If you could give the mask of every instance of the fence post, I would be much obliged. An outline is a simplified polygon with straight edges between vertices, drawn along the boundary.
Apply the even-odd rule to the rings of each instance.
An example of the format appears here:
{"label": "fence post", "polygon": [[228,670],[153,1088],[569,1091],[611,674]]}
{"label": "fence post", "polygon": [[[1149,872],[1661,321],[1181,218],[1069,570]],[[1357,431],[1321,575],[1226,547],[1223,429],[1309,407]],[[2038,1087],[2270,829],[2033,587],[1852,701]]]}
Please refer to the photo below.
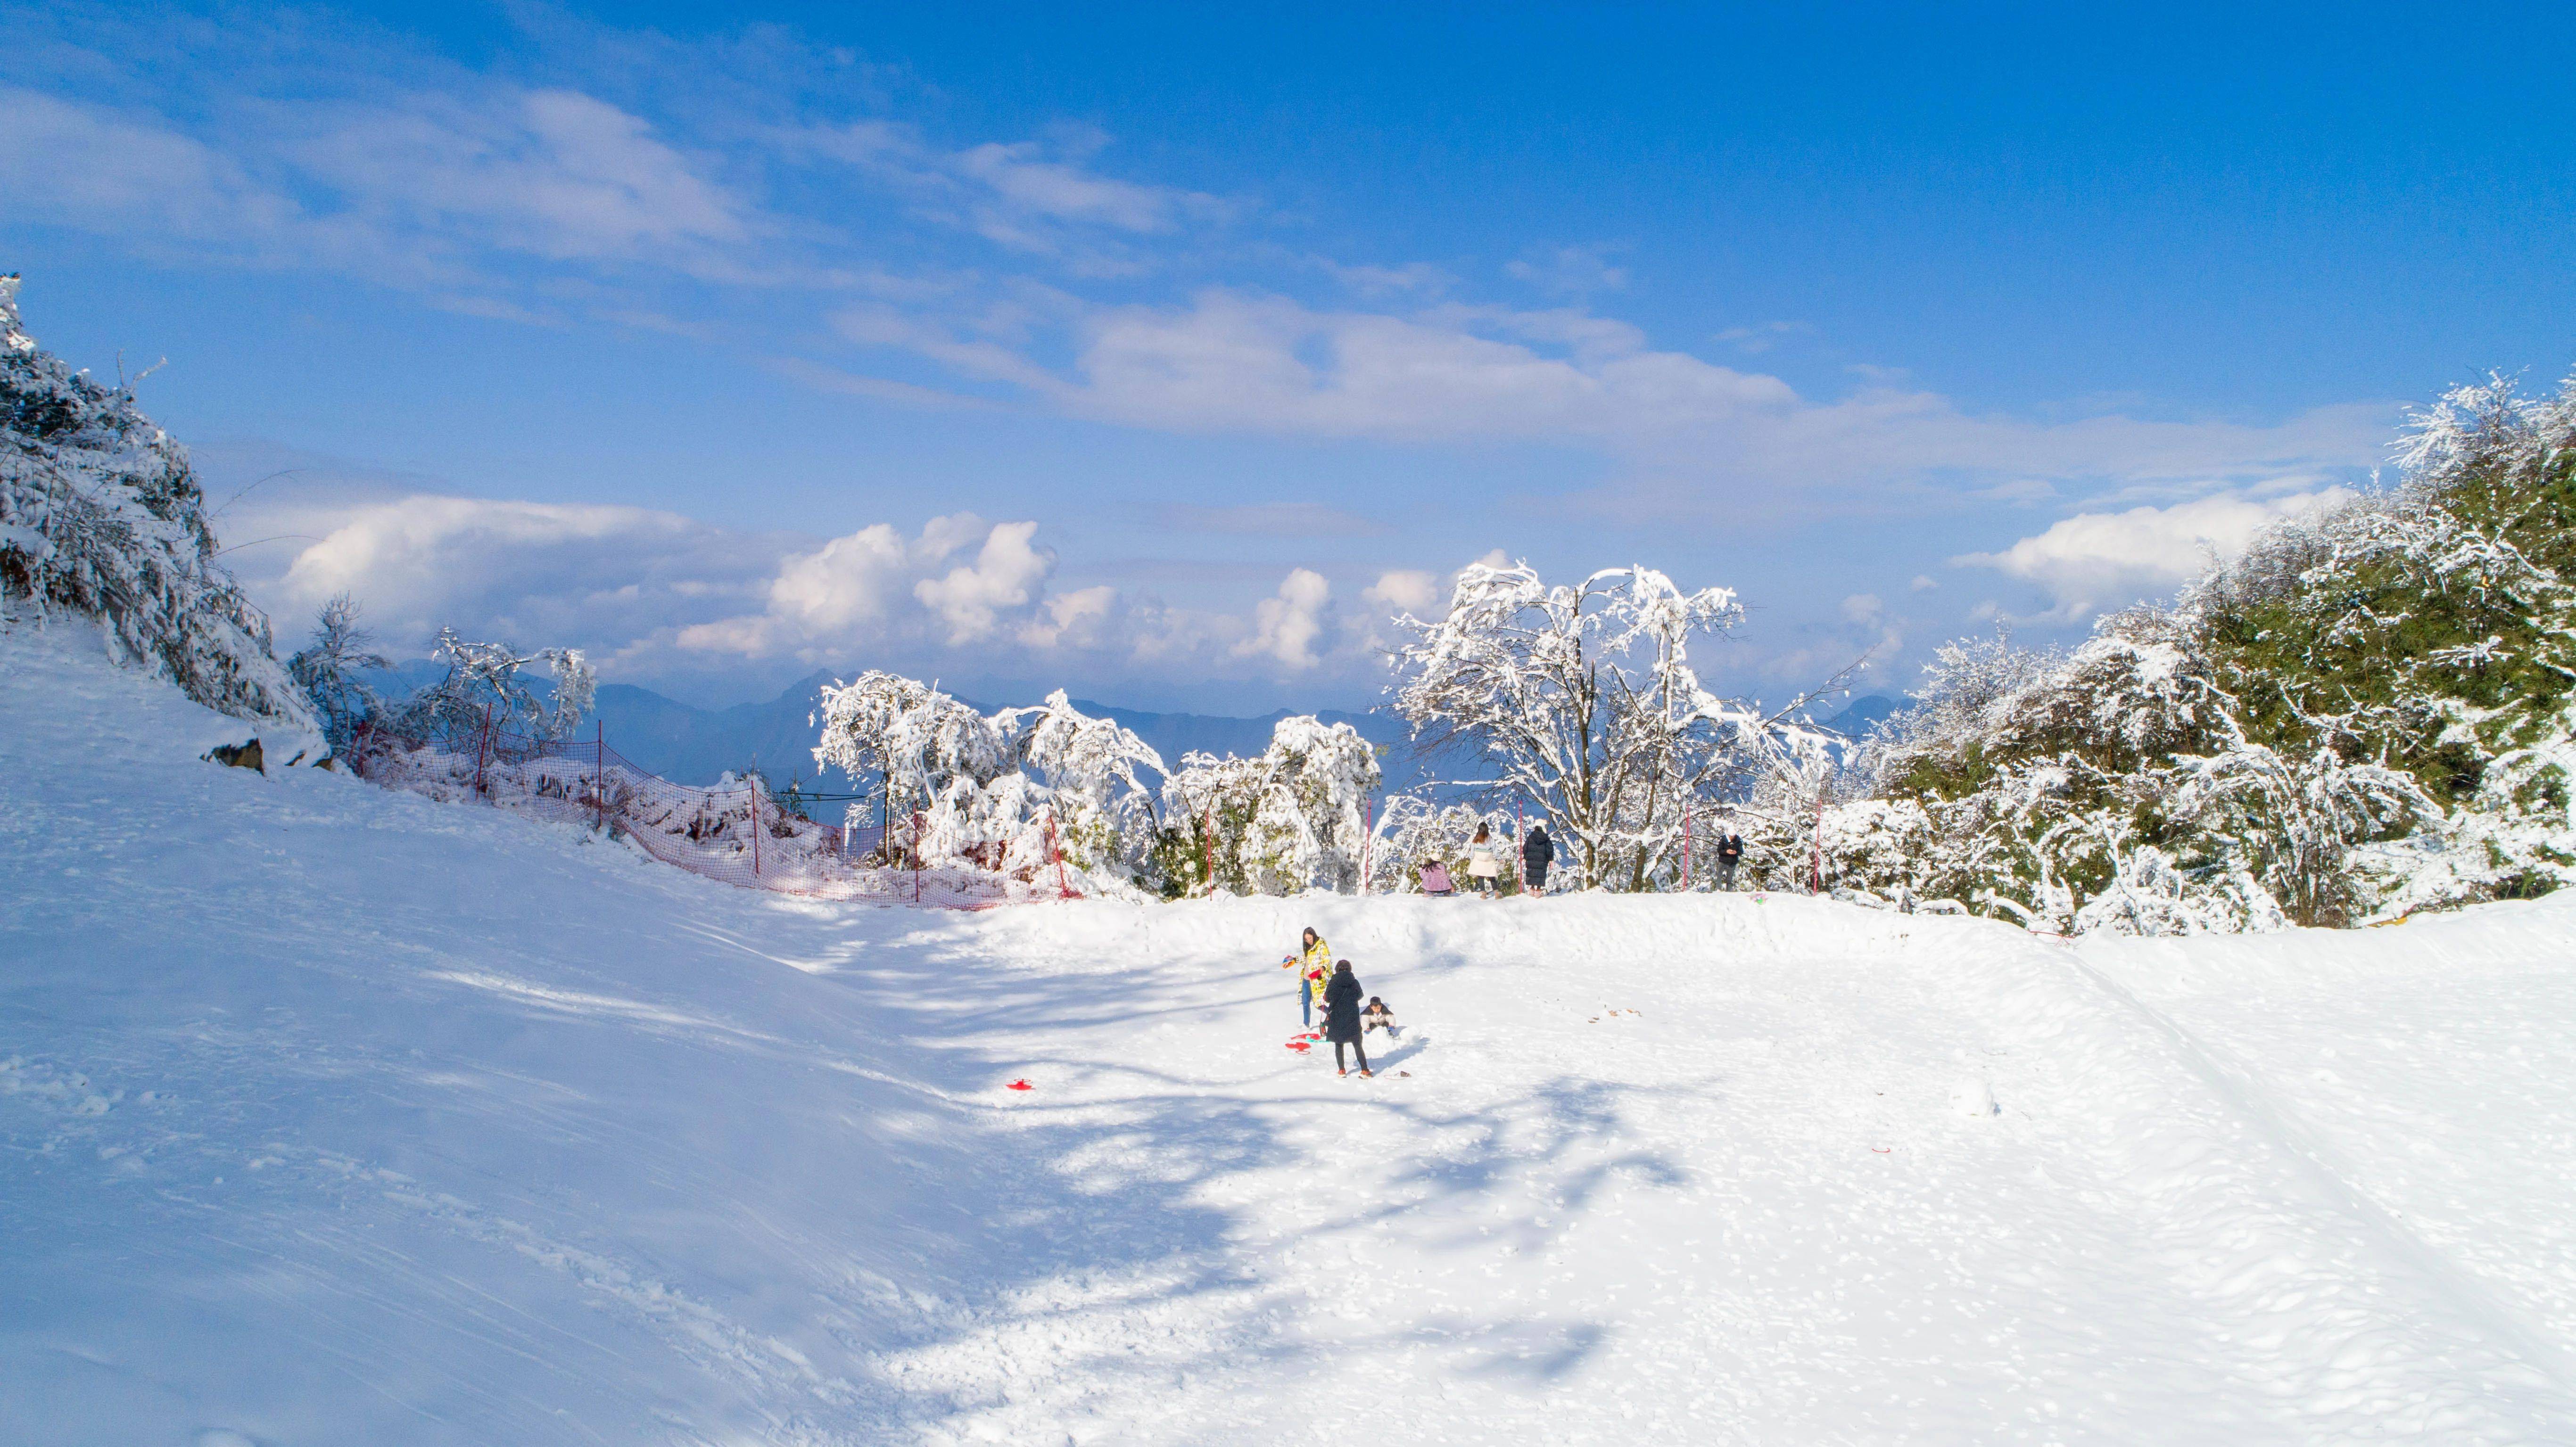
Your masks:
{"label": "fence post", "polygon": [[1055,813],[1051,805],[1048,816],[1047,827],[1048,844],[1053,861],[1058,869],[1060,897],[1068,899],[1077,897],[1069,886],[1058,840]]}
{"label": "fence post", "polygon": [[1526,895],[1529,889],[1526,866],[1526,855],[1523,847],[1526,840],[1526,826],[1522,799],[1516,794],[1514,799],[1515,805],[1515,831],[1513,841],[1515,878],[1519,892]]}
{"label": "fence post", "polygon": [[1682,888],[1685,893],[1690,892],[1692,885],[1692,855],[1694,814],[1691,801],[1686,800],[1684,821],[1682,871]]}
{"label": "fence post", "polygon": [[915,903],[919,903],[921,899],[921,837],[923,825],[923,814],[917,810],[912,815],[914,830],[910,851],[915,883]]}
{"label": "fence post", "polygon": [[594,809],[595,828],[604,827],[604,721],[595,720]]}
{"label": "fence post", "polygon": [[1212,898],[1216,890],[1216,878],[1214,873],[1212,815],[1212,809],[1203,817],[1202,826],[1203,857],[1207,876],[1206,894]]}
{"label": "fence post", "polygon": [[1368,891],[1369,867],[1373,834],[1373,800],[1363,797],[1363,832],[1358,893],[1364,896]]}
{"label": "fence post", "polygon": [[1811,895],[1821,893],[1822,882],[1821,877],[1822,854],[1821,847],[1821,826],[1825,805],[1821,794],[1815,804],[1811,880]]}
{"label": "fence post", "polygon": [[760,874],[759,840],[761,831],[759,809],[760,791],[755,774],[755,781],[749,787],[750,799],[750,828],[752,851],[752,869],[756,882]]}
{"label": "fence post", "polygon": [[475,788],[478,795],[488,797],[485,772],[490,753],[491,733],[490,706],[486,704],[478,734],[478,758]]}

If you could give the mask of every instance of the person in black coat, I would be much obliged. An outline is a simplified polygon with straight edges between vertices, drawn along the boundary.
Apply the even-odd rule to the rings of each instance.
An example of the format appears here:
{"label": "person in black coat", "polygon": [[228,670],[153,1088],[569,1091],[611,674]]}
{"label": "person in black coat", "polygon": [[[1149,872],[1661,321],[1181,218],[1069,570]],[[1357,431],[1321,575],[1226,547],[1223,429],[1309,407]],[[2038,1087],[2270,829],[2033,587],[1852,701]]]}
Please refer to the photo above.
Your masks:
{"label": "person in black coat", "polygon": [[1337,962],[1325,991],[1325,1029],[1334,1046],[1338,1074],[1345,1075],[1349,1073],[1344,1061],[1345,1045],[1356,1055],[1360,1073],[1365,1078],[1372,1076],[1362,1043],[1361,1001],[1364,993],[1347,960]]}
{"label": "person in black coat", "polygon": [[1556,853],[1543,825],[1533,825],[1521,846],[1525,887],[1533,895],[1543,893],[1545,879]]}
{"label": "person in black coat", "polygon": [[1717,847],[1717,862],[1721,890],[1731,891],[1734,887],[1734,877],[1744,851],[1744,845],[1739,835],[1728,833],[1720,835]]}

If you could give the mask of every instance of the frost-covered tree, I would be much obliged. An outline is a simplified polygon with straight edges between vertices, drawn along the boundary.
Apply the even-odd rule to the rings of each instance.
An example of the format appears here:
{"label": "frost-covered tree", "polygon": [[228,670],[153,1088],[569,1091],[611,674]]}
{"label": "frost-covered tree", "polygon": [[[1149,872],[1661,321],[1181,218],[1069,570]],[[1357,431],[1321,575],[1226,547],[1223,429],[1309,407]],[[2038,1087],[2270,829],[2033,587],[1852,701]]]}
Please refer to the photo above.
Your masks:
{"label": "frost-covered tree", "polygon": [[1085,868],[1113,867],[1131,874],[1154,850],[1158,825],[1154,786],[1145,775],[1159,779],[1167,771],[1162,757],[1139,737],[1111,718],[1087,716],[1071,706],[1065,691],[1057,690],[1039,707],[1004,710],[996,720],[1015,758],[1044,785],[1055,810],[1058,847]]}
{"label": "frost-covered tree", "polygon": [[364,677],[365,672],[389,669],[391,660],[372,651],[372,636],[359,622],[359,609],[348,594],[342,593],[329,600],[319,611],[312,642],[288,661],[288,674],[305,693],[335,754],[347,752],[360,722],[384,713],[385,702]]}
{"label": "frost-covered tree", "polygon": [[37,609],[61,608],[100,622],[111,649],[167,678],[197,702],[239,717],[312,727],[302,692],[273,656],[270,624],[221,565],[201,490],[184,448],[140,412],[130,386],[106,387],[42,349],[22,329],[17,301],[20,277],[0,275],[0,598],[25,598]]}
{"label": "frost-covered tree", "polygon": [[[596,679],[582,651],[552,646],[524,653],[511,644],[463,639],[453,628],[442,628],[432,658],[448,666],[441,678],[385,712],[385,727],[394,733],[416,738],[453,737],[490,725],[538,740],[568,737],[594,702]],[[552,674],[551,700],[542,699],[521,675],[524,669],[542,662]]]}
{"label": "frost-covered tree", "polygon": [[1358,888],[1367,825],[1366,802],[1382,780],[1375,748],[1347,723],[1325,724],[1311,715],[1283,718],[1274,727],[1272,742],[1262,754],[1246,759],[1191,752],[1164,786],[1166,827],[1160,852],[1164,875],[1189,893],[1217,886],[1243,893],[1282,895],[1316,888],[1348,893]]}
{"label": "frost-covered tree", "polygon": [[854,779],[876,774],[901,808],[927,801],[962,779],[982,786],[1012,768],[1015,762],[1007,734],[997,723],[928,683],[873,669],[849,683],[824,687],[818,712],[821,737],[814,753],[818,767],[839,768]]}
{"label": "frost-covered tree", "polygon": [[1547,586],[1526,563],[1507,566],[1472,564],[1459,574],[1446,615],[1431,622],[1405,614],[1394,621],[1411,638],[1397,651],[1396,705],[1425,749],[1471,753],[1491,770],[1485,781],[1498,793],[1517,794],[1544,810],[1565,867],[1583,884],[1639,890],[1668,877],[1676,865],[1687,805],[1740,792],[1758,777],[1824,745],[1820,734],[1789,721],[1796,707],[1769,715],[1709,693],[1688,662],[1692,641],[1729,630],[1743,614],[1732,590],[1714,587],[1686,594],[1659,571],[1641,567],[1603,570],[1575,585]]}
{"label": "frost-covered tree", "polygon": [[1083,715],[1058,691],[1041,706],[1002,710],[989,717],[928,684],[874,670],[822,692],[816,762],[857,779],[881,779],[899,845],[926,863],[952,863],[1025,874],[1058,860],[1114,878],[1133,878],[1146,863],[1155,843],[1154,789],[1139,770],[1161,775],[1163,763],[1151,748],[1115,721]]}

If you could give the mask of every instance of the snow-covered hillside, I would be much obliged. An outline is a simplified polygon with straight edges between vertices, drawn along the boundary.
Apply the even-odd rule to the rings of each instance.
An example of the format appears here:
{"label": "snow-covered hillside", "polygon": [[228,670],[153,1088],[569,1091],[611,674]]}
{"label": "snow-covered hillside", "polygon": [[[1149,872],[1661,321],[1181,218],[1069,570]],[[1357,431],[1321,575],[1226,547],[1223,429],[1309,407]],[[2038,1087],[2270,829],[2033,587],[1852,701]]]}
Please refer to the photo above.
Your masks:
{"label": "snow-covered hillside", "polygon": [[[263,777],[196,758],[245,730],[105,661],[94,632],[0,636],[0,1438],[60,1444],[1138,1442],[2309,1443],[2576,1442],[2576,902],[2503,905],[2366,933],[2057,947],[1988,921],[1889,916],[1795,897],[1056,903],[966,916],[800,903],[699,881],[583,835],[301,769]],[[1296,1010],[1277,957],[1313,922],[1406,1023],[1369,1082],[1282,1049]]]}

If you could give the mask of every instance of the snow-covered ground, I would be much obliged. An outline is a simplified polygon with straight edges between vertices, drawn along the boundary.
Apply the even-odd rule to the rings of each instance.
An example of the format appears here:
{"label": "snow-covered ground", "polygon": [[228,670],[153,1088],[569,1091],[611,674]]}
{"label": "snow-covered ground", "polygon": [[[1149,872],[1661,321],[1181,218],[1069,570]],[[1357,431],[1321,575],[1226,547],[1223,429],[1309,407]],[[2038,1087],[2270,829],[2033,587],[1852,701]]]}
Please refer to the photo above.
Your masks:
{"label": "snow-covered ground", "polygon": [[[577,832],[295,769],[265,778],[196,761],[243,730],[99,659],[94,635],[64,627],[0,637],[0,1434],[27,1443],[1376,1443],[2576,1443],[2576,901],[2504,906],[2372,932],[2062,948],[1983,921],[1894,917],[1795,897],[1249,901],[1163,906],[1052,903],[967,916],[797,902],[699,881]],[[1296,1009],[1278,957],[1312,922],[1406,1022],[1369,1082],[1283,1049]]]}

